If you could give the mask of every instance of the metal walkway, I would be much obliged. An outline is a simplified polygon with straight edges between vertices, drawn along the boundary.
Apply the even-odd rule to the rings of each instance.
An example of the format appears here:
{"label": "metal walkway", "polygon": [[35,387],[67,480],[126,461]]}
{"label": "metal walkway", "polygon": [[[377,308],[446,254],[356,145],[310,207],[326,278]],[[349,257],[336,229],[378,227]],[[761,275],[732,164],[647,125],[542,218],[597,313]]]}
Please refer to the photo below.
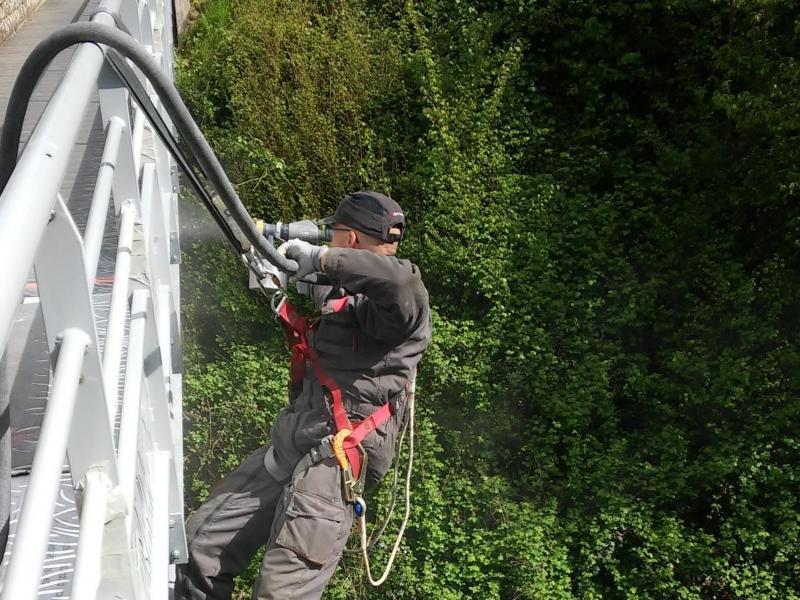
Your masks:
{"label": "metal walkway", "polygon": [[[9,397],[13,470],[9,540],[0,570],[0,597],[86,598],[167,598],[167,564],[182,561],[186,552],[182,521],[181,382],[177,237],[177,181],[173,163],[112,71],[100,61],[98,47],[85,45],[59,54],[38,84],[28,109],[20,147],[25,149],[38,122],[37,135],[69,149],[55,197],[38,199],[36,181],[13,185],[13,178],[0,200],[0,234],[29,226],[34,237],[43,229],[11,206],[23,202],[46,204],[53,210],[31,269],[22,290],[12,288],[13,275],[0,268],[0,303],[16,303],[8,330],[0,315],[0,352],[6,347],[0,367],[0,396]],[[115,24],[108,12],[116,14],[171,76],[172,70],[172,3],[168,0],[48,0],[0,50],[0,116],[5,114],[12,85],[25,58],[39,41],[68,23],[79,20]],[[72,367],[77,387],[72,410],[60,413],[70,422],[60,424],[68,433],[61,448],[40,436],[46,411],[56,411],[65,399],[55,383],[79,338],[88,345],[83,361]],[[36,491],[34,455],[56,454],[62,471],[55,504]],[[77,123],[76,135],[60,137],[57,120],[40,119],[54,104],[64,112],[63,120]],[[95,83],[82,102],[68,100],[78,84],[87,80],[78,72],[95,68]],[[32,502],[50,527],[31,524]],[[85,517],[79,517],[74,491],[82,494]],[[41,576],[28,583],[18,580],[37,572],[41,560]],[[26,256],[8,256],[3,248],[3,261],[34,259]],[[83,277],[63,277],[69,270]]]}

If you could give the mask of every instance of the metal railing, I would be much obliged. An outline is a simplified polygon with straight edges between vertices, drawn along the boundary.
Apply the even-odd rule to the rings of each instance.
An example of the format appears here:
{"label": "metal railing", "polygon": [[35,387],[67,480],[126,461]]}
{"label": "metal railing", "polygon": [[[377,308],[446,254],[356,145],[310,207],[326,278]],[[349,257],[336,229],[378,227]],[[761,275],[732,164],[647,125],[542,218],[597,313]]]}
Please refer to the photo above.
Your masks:
{"label": "metal railing", "polygon": [[[23,287],[33,266],[54,373],[29,482],[0,596],[4,600],[36,597],[65,453],[80,511],[80,529],[71,598],[168,598],[168,563],[185,561],[186,549],[182,511],[181,391],[182,379],[176,353],[180,351],[177,239],[177,178],[171,157],[152,133],[141,110],[130,99],[127,89],[104,60],[104,51],[96,44],[81,44],[36,126],[0,199],[0,250],[3,290],[0,296],[0,355],[5,348]],[[59,191],[86,107],[97,91],[105,139],[85,232],[81,236]],[[172,2],[168,0],[104,0],[92,21],[114,27],[116,17],[160,63],[164,72],[172,77]],[[111,197],[118,228],[118,244],[104,348],[101,356],[92,295]],[[123,348],[128,315],[130,323],[127,347]],[[119,435],[115,444],[115,425],[119,419]]]}

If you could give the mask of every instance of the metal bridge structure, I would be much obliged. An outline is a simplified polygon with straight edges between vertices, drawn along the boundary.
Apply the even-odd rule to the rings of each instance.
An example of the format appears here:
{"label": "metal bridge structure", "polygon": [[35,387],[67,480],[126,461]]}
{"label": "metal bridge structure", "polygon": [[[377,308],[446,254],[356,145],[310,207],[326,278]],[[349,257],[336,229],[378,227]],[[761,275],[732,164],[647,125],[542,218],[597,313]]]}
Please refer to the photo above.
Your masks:
{"label": "metal bridge structure", "polygon": [[[174,564],[186,561],[182,480],[182,394],[177,171],[173,159],[107,60],[104,46],[85,42],[58,59],[39,83],[30,106],[17,164],[0,198],[0,411],[0,433],[6,448],[4,469],[12,475],[0,481],[0,501],[10,497],[8,539],[0,570],[0,600],[41,598],[167,599]],[[170,79],[173,73],[174,13],[172,0],[48,0],[39,13],[74,11],[68,20],[85,20],[126,30],[148,51]],[[25,29],[0,49],[0,86],[6,97],[15,73],[8,73],[3,61],[24,36]],[[141,78],[157,110],[171,123],[148,83]],[[37,15],[29,26],[43,37]]]}

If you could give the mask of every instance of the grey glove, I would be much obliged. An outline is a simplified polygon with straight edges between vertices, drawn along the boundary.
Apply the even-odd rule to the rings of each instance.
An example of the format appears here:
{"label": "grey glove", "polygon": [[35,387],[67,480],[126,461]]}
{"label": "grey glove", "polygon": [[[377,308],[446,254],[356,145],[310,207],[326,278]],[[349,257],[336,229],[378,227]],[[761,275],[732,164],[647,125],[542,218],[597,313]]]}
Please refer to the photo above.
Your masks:
{"label": "grey glove", "polygon": [[278,252],[284,256],[297,262],[298,268],[293,277],[294,280],[302,279],[308,275],[322,270],[321,265],[321,261],[323,254],[329,249],[325,246],[316,246],[302,240],[296,239],[292,239],[279,247]]}

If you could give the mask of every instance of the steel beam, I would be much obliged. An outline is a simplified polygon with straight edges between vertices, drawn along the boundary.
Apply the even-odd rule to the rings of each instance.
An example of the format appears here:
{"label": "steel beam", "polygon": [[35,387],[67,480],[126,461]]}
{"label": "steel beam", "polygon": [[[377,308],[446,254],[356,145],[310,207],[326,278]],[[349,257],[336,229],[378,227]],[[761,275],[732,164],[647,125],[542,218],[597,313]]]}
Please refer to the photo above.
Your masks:
{"label": "steel beam", "polygon": [[135,113],[133,127],[132,145],[133,151],[134,169],[137,179],[141,172],[142,160],[142,152],[145,118],[143,110],[137,106],[135,109]]}
{"label": "steel beam", "polygon": [[[170,553],[169,542],[169,523],[168,510],[169,468],[170,454],[166,452],[154,451],[149,454],[150,468],[150,486],[152,493],[152,525],[151,552],[154,557],[168,557]],[[154,560],[151,564],[151,574],[149,596],[149,600],[168,600],[168,560]]]}
{"label": "steel beam", "polygon": [[87,280],[90,290],[93,290],[97,268],[105,227],[113,177],[122,133],[125,126],[124,120],[115,117],[109,120],[104,149],[91,203],[90,210],[84,235],[84,252],[86,259],[86,270]]}
{"label": "steel beam", "polygon": [[112,429],[109,421],[91,297],[86,283],[80,235],[62,199],[59,196],[53,215],[40,246],[35,266],[44,323],[50,349],[54,348],[56,337],[63,330],[73,327],[83,330],[90,341],[84,368],[84,381],[74,423],[63,423],[70,431],[68,455],[73,486],[77,487],[89,469],[99,464],[105,464],[109,478],[116,483],[117,479]]}
{"label": "steel beam", "polygon": [[130,113],[129,93],[111,67],[106,63],[101,70],[97,83],[102,119],[104,123],[116,117],[122,120],[125,126],[122,135],[118,155],[117,165],[112,186],[115,210],[118,215],[123,204],[129,201],[138,207],[139,201],[139,194],[138,175],[133,149],[133,123]]}
{"label": "steel beam", "polygon": [[[144,352],[145,329],[148,318],[149,291],[145,290],[138,290],[133,293],[124,391],[120,419],[120,428],[118,448],[118,461],[120,473],[120,484],[125,498],[129,506],[133,506],[136,471],[136,458],[139,430],[139,421],[141,405]],[[130,534],[130,513],[127,526]]]}
{"label": "steel beam", "polygon": [[111,484],[101,468],[94,468],[87,472],[82,492],[82,504],[80,516],[80,528],[76,560],[70,597],[77,599],[83,598],[90,599],[96,597],[100,577],[101,557],[104,527],[106,516],[106,510]]}
{"label": "steel beam", "polygon": [[8,569],[2,589],[2,600],[28,600],[37,596],[54,509],[60,486],[61,474],[70,428],[64,425],[72,422],[85,352],[91,341],[84,331],[77,329],[67,329],[61,333],[52,387],[40,432],[40,437],[33,463],[30,478],[14,540]]}
{"label": "steel beam", "polygon": [[[103,63],[103,52],[96,44],[82,44],[76,52],[62,80],[35,128],[0,198],[0,273],[6,291],[0,295],[0,355],[5,348],[10,327],[41,238],[47,225],[51,209],[62,182],[88,101],[96,87],[97,78]],[[105,13],[97,13],[94,22],[114,26],[113,18]],[[122,0],[108,0],[100,5],[112,11],[118,10]]]}
{"label": "steel beam", "polygon": [[105,385],[109,422],[113,428],[116,417],[122,345],[128,299],[129,280],[135,216],[135,208],[129,201],[121,209],[118,246],[116,258],[114,278],[103,357],[103,374]]}

